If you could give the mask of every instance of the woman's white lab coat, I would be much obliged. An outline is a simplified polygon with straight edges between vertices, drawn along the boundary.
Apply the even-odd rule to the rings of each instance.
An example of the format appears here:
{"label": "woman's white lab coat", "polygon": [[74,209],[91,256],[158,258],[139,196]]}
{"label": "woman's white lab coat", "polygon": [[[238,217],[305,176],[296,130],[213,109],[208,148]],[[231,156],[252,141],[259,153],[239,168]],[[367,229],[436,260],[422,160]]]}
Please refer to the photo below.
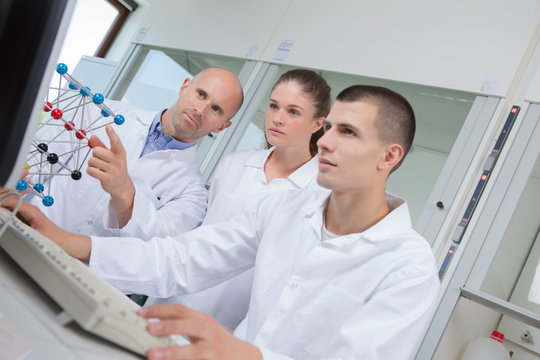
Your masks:
{"label": "woman's white lab coat", "polygon": [[[203,225],[209,225],[222,221],[228,220],[244,211],[260,197],[277,192],[292,189],[303,189],[326,194],[330,191],[321,187],[315,182],[318,170],[318,160],[317,155],[286,178],[277,178],[268,183],[264,171],[264,164],[274,148],[264,150],[234,152],[225,157],[218,165],[211,186],[207,213],[203,221]],[[224,326],[233,331],[245,316],[249,305],[249,300],[253,271],[249,270],[237,277],[217,286],[199,293],[184,296],[165,299],[152,299],[152,303],[182,303],[197,310],[209,313]]]}
{"label": "woman's white lab coat", "polygon": [[209,225],[220,221],[227,220],[244,211],[258,197],[278,191],[293,189],[303,189],[321,191],[328,194],[329,191],[319,186],[316,181],[318,169],[318,156],[314,157],[295,171],[287,178],[277,178],[268,183],[264,171],[264,166],[270,154],[274,151],[273,147],[269,149],[256,151],[243,151],[231,153],[220,162],[217,168],[210,188],[207,213],[203,221],[203,225]]}
{"label": "woman's white lab coat", "polygon": [[[117,114],[122,114],[125,118],[124,125],[113,125],[115,131],[119,136],[126,151],[127,163],[129,175],[136,188],[132,216],[130,220],[122,229],[118,229],[116,217],[110,201],[110,196],[102,188],[98,180],[86,174],[88,156],[81,168],[82,178],[76,181],[67,176],[53,176],[51,184],[51,194],[55,199],[54,205],[48,207],[42,206],[40,198],[35,197],[30,201],[39,206],[48,217],[65,230],[86,235],[119,236],[134,236],[145,239],[155,236],[176,235],[195,228],[201,223],[206,209],[207,193],[195,156],[195,147],[182,150],[162,150],[153,152],[139,158],[147,138],[148,130],[157,112],[133,107],[120,102],[106,100],[106,104]],[[64,153],[72,147],[68,144],[49,144],[49,152]],[[41,139],[50,139],[51,132],[57,132],[59,128],[45,127],[36,134]],[[109,147],[109,139],[103,127],[93,132]],[[99,109],[95,107],[91,118],[97,118]],[[63,136],[73,136],[73,132],[64,132]],[[73,156],[69,162],[72,166],[76,160]]]}

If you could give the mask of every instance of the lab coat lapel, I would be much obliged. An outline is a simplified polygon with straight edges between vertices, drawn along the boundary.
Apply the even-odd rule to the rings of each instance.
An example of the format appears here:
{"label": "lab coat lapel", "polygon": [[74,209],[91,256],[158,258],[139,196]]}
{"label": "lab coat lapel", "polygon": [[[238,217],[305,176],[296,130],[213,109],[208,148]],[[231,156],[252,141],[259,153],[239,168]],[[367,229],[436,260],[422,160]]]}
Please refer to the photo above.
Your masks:
{"label": "lab coat lapel", "polygon": [[[154,117],[156,116],[156,112],[144,111],[140,113],[134,112],[126,115],[126,123],[119,128],[118,132],[125,130],[124,136],[120,135],[124,147],[127,155],[127,159],[135,160],[139,159],[148,137],[148,133]],[[131,129],[128,131],[127,127],[134,127],[136,126],[140,128],[136,132]]]}

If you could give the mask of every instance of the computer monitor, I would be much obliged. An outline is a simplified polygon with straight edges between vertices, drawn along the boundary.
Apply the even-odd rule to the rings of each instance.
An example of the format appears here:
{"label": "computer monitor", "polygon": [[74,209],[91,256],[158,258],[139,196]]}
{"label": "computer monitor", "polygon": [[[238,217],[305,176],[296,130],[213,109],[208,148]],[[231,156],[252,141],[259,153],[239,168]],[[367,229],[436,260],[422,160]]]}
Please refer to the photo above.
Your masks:
{"label": "computer monitor", "polygon": [[17,0],[4,0],[0,6],[0,37],[2,80],[3,89],[0,98],[0,186],[7,188],[14,188],[23,171],[33,132],[39,122],[46,94],[75,4],[76,0],[43,0],[30,2]]}

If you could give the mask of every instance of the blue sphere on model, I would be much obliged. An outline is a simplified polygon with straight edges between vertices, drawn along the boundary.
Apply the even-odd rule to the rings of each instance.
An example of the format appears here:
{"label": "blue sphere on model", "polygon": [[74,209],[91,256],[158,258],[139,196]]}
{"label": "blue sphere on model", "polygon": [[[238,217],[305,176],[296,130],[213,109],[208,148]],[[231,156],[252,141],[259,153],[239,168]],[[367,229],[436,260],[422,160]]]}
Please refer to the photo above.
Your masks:
{"label": "blue sphere on model", "polygon": [[101,94],[99,93],[97,93],[93,95],[93,102],[98,105],[103,103],[104,99],[104,96]]}
{"label": "blue sphere on model", "polygon": [[48,206],[46,207],[51,207],[49,206],[53,205],[54,201],[53,197],[49,196],[45,196],[42,201],[43,205]]}
{"label": "blue sphere on model", "polygon": [[63,63],[59,63],[56,70],[59,74],[63,75],[63,74],[67,73],[68,69],[67,65]]}
{"label": "blue sphere on model", "polygon": [[38,193],[42,193],[44,190],[44,185],[40,183],[36,183],[34,186],[34,191],[35,189]]}
{"label": "blue sphere on model", "polygon": [[123,115],[116,115],[114,119],[114,122],[118,125],[122,125],[124,123],[125,119]]}
{"label": "blue sphere on model", "polygon": [[19,179],[16,185],[16,189],[19,191],[23,191],[27,189],[28,185],[26,181],[22,179]]}
{"label": "blue sphere on model", "polygon": [[89,95],[90,88],[89,87],[85,87],[80,89],[80,94],[85,97]]}

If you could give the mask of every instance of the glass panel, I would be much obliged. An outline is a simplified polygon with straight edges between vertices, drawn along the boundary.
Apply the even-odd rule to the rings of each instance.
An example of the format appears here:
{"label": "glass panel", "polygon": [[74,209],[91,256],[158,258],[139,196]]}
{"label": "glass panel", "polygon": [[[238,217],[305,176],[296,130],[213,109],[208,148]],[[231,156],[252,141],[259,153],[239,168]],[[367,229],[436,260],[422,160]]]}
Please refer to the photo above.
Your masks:
{"label": "glass panel", "polygon": [[184,80],[189,77],[190,78],[201,70],[208,67],[215,66],[221,67],[229,70],[238,75],[243,65],[244,60],[224,57],[220,56],[191,53],[184,51],[164,51],[156,49],[151,49],[145,53],[145,56],[138,69],[132,69],[136,71],[134,76],[130,81],[125,92],[121,97],[122,101],[148,109],[157,111],[166,108],[175,102],[178,97],[178,92]]}
{"label": "glass panel", "polygon": [[[528,181],[527,185],[513,214],[500,246],[490,268],[481,290],[485,292],[540,315],[540,240],[540,207],[540,161],[537,160],[535,169]],[[510,340],[540,354],[540,331],[513,319],[503,316],[500,328]]]}
{"label": "glass panel", "polygon": [[[489,270],[480,290],[486,293],[540,315],[540,240],[540,179],[540,161],[537,160],[535,168],[528,180],[525,188],[513,213],[496,255],[489,266]],[[540,330],[508,316],[502,316],[497,330],[503,333],[507,340],[540,354]]]}
{"label": "glass panel", "polygon": [[[58,62],[65,63],[68,67],[68,72],[71,74],[82,55],[91,56],[95,54],[118,14],[118,10],[106,1],[84,0],[79,0],[77,3],[58,58]],[[59,83],[59,76],[55,71],[51,83],[55,85]],[[52,92],[49,97],[53,97]]]}
{"label": "glass panel", "polygon": [[266,109],[268,105],[267,101],[268,97],[266,97],[264,102],[261,103],[256,113],[248,125],[245,131],[235,149],[235,151],[249,150],[262,149],[266,147],[265,127],[266,113]]}
{"label": "glass panel", "polygon": [[161,51],[151,50],[147,54],[122,98],[121,101],[148,109],[157,111],[167,107],[174,103],[178,97],[178,92],[183,82],[187,78],[192,78],[192,74],[186,70],[183,66]]}
{"label": "glass panel", "polygon": [[[451,90],[350,75],[332,72],[322,71],[321,75],[330,83],[333,99],[342,89],[355,84],[366,84],[386,87],[396,91],[406,97],[414,108],[417,120],[417,128],[414,144],[404,164],[390,177],[387,188],[391,192],[403,197],[408,201],[413,223],[418,219],[466,118],[476,97],[475,94]],[[264,127],[270,90],[259,106],[256,113],[244,134],[234,149],[238,150],[259,149],[265,146]],[[285,72],[294,67],[282,66],[276,78]]]}
{"label": "glass panel", "polygon": [[534,245],[539,234],[540,224],[540,162],[537,161],[535,169],[528,181],[527,185],[513,214],[502,241],[481,289],[483,291],[499,298],[506,300],[512,297],[512,302],[540,314],[540,305],[537,300],[538,289],[531,288],[534,279],[539,277],[535,277],[540,251],[540,244]]}

